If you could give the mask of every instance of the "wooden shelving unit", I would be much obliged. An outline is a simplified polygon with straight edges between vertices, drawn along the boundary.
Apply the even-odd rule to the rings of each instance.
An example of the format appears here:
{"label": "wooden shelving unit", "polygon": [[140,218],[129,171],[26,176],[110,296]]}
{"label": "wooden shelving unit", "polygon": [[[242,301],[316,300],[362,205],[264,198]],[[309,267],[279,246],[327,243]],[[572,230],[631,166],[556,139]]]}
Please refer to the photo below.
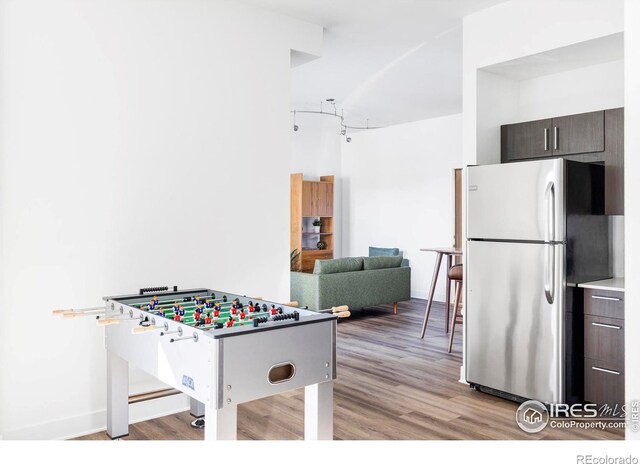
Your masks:
{"label": "wooden shelving unit", "polygon": [[[304,180],[302,173],[291,174],[291,251],[298,250],[300,253],[295,270],[312,273],[316,259],[332,259],[334,242],[333,237],[334,232],[333,228],[334,176],[322,176],[319,181]],[[311,224],[314,219],[319,219],[323,222],[319,233],[313,232]],[[321,240],[328,244],[324,250],[317,249],[317,243]]]}

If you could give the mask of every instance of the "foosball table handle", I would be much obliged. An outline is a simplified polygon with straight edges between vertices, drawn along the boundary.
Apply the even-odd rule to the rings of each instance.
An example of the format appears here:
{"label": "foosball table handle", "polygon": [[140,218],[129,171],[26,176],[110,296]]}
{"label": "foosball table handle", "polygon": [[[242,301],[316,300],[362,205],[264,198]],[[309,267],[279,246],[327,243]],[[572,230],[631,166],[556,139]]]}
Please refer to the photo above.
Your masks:
{"label": "foosball table handle", "polygon": [[100,319],[98,320],[97,321],[97,325],[100,326],[105,326],[109,325],[118,324],[121,322],[119,319]]}
{"label": "foosball table handle", "polygon": [[68,318],[85,317],[86,315],[85,313],[79,312],[70,311],[70,312],[63,313],[62,316],[64,318]]}
{"label": "foosball table handle", "polygon": [[54,315],[62,315],[73,312],[73,310],[71,309],[56,309],[52,311],[53,316]]}
{"label": "foosball table handle", "polygon": [[286,306],[297,307],[299,306],[299,303],[296,301],[291,301],[283,304]]}
{"label": "foosball table handle", "polygon": [[347,312],[349,311],[349,307],[346,305],[341,305],[343,306],[333,307],[331,309],[332,313],[336,314],[339,313],[343,312]]}
{"label": "foosball table handle", "polygon": [[344,312],[336,313],[334,314],[339,318],[345,318],[350,317],[351,314],[350,311],[342,311]]}
{"label": "foosball table handle", "polygon": [[140,327],[135,327],[131,329],[132,334],[140,334],[149,332],[164,328],[162,327],[164,326],[138,326]]}

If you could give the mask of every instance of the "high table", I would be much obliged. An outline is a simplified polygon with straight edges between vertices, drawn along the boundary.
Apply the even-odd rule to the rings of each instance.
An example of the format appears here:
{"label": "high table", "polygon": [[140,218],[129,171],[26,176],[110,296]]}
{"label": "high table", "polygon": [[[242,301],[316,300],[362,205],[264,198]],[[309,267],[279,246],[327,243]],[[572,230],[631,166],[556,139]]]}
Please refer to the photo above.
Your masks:
{"label": "high table", "polygon": [[425,333],[428,319],[436,286],[443,255],[447,255],[447,273],[446,282],[445,305],[445,333],[447,333],[449,329],[450,285],[450,280],[448,276],[448,271],[452,265],[452,260],[453,256],[462,256],[462,249],[450,247],[448,248],[424,248],[419,250],[421,251],[436,252],[436,261],[426,308],[424,320],[421,332],[421,338],[423,338]]}

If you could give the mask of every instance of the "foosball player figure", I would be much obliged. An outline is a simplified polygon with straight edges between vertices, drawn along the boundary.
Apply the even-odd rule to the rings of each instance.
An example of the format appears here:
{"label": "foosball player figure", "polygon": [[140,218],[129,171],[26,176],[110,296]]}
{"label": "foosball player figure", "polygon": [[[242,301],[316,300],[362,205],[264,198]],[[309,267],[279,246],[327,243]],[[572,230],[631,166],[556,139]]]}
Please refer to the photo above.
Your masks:
{"label": "foosball player figure", "polygon": [[175,303],[172,307],[172,308],[174,312],[174,313],[179,311],[180,307],[178,303]]}
{"label": "foosball player figure", "polygon": [[274,304],[271,305],[271,309],[270,311],[271,315],[275,315],[279,312],[278,311],[275,306]]}
{"label": "foosball player figure", "polygon": [[181,321],[181,317],[178,312],[174,313],[174,321],[180,322]]}
{"label": "foosball player figure", "polygon": [[249,301],[248,308],[249,313],[253,313],[255,311],[255,307],[253,306],[253,302],[251,301]]}
{"label": "foosball player figure", "polygon": [[202,314],[203,312],[203,306],[204,305],[200,304],[196,306],[195,313],[198,314]]}
{"label": "foosball player figure", "polygon": [[208,308],[213,308],[214,305],[212,301],[208,299],[208,300],[205,301],[205,307]]}
{"label": "foosball player figure", "polygon": [[233,326],[235,321],[233,318],[233,317],[230,316],[228,321],[226,323],[227,327],[229,328]]}
{"label": "foosball player figure", "polygon": [[205,321],[205,325],[210,325],[212,322],[211,313],[209,312],[207,312],[204,321]]}
{"label": "foosball player figure", "polygon": [[237,307],[235,303],[233,305],[232,303],[231,309],[231,313],[232,315],[236,315],[237,313]]}
{"label": "foosball player figure", "polygon": [[240,312],[239,316],[240,320],[244,320],[246,316],[246,315],[243,309],[241,309]]}
{"label": "foosball player figure", "polygon": [[153,296],[155,297],[152,297],[152,304],[154,308],[158,305],[159,301],[157,296]]}
{"label": "foosball player figure", "polygon": [[178,312],[178,313],[181,317],[185,316],[185,311],[183,307],[181,306],[180,305]]}
{"label": "foosball player figure", "polygon": [[196,323],[200,323],[199,322],[201,318],[201,312],[196,311],[194,314],[194,318],[196,322]]}
{"label": "foosball player figure", "polygon": [[216,317],[216,318],[220,316],[220,306],[216,306],[213,312],[214,317]]}

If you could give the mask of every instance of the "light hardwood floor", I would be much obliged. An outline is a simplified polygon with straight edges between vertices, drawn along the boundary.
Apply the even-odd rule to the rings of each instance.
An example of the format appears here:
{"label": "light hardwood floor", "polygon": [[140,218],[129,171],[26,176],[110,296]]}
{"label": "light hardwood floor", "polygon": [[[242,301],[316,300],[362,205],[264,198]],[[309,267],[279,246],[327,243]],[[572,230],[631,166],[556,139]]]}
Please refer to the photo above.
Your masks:
{"label": "light hardwood floor", "polygon": [[[339,322],[337,351],[338,375],[334,389],[334,439],[343,440],[514,439],[623,439],[623,431],[579,430],[573,429],[561,430],[548,428],[537,434],[528,434],[520,430],[514,420],[518,404],[475,391],[458,382],[461,360],[461,327],[457,329],[452,354],[447,353],[448,336],[444,332],[443,304],[434,303],[424,340],[419,338],[425,303],[422,299],[399,303],[397,316],[392,315],[392,305],[353,311],[350,318]],[[238,407],[238,439],[301,439],[303,435],[303,389],[243,404]],[[196,440],[203,438],[203,431],[190,428],[191,416],[185,412],[131,425],[128,439],[139,440],[187,439]],[[101,432],[80,438],[86,440],[109,439]]]}

